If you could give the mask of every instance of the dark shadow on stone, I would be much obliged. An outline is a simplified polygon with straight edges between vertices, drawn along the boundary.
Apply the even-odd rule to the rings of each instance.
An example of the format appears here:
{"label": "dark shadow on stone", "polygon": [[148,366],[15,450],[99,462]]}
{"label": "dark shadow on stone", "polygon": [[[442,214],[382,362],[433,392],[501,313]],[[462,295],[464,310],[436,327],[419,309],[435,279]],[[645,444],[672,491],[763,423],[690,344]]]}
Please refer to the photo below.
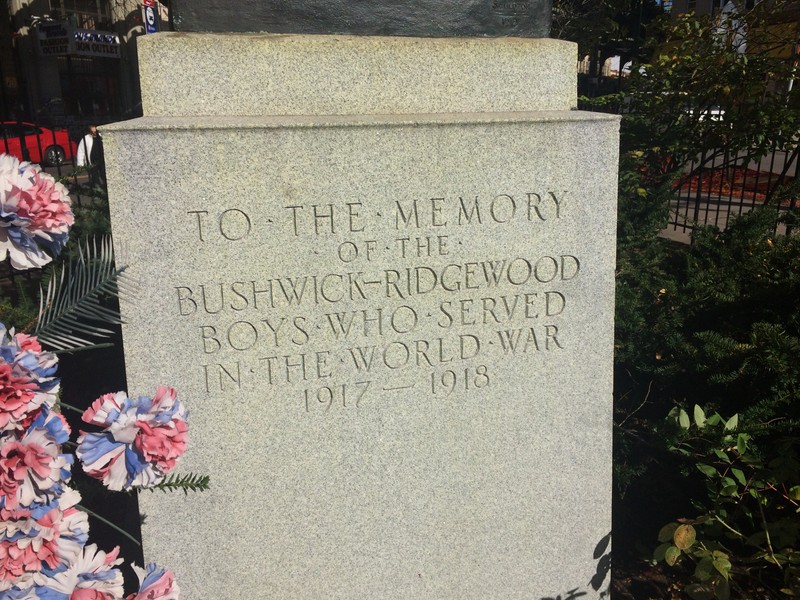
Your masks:
{"label": "dark shadow on stone", "polygon": [[[610,550],[610,544],[612,536],[612,532],[610,532],[600,540],[596,546],[592,557],[597,561],[596,571],[590,582],[591,587],[596,591],[600,591],[607,579],[611,570],[612,558],[612,554]],[[608,592],[602,592],[601,597],[605,597]]]}
{"label": "dark shadow on stone", "polygon": [[551,597],[544,597],[540,600],[575,600],[587,595],[587,592],[583,591],[579,591],[579,588],[575,588],[563,594]]}
{"label": "dark shadow on stone", "polygon": [[612,532],[610,532],[600,540],[596,546],[592,557],[596,560],[600,559],[606,552],[609,546],[611,540]]}
{"label": "dark shadow on stone", "polygon": [[[605,590],[600,591],[610,572],[611,568],[611,557],[610,544],[612,536],[612,532],[610,532],[597,543],[593,552],[593,558],[597,561],[596,571],[589,584],[595,592],[600,592],[600,598],[605,598],[609,597],[609,592],[607,586]],[[542,597],[540,600],[576,600],[588,595],[588,592],[576,587],[564,593],[553,596]]]}

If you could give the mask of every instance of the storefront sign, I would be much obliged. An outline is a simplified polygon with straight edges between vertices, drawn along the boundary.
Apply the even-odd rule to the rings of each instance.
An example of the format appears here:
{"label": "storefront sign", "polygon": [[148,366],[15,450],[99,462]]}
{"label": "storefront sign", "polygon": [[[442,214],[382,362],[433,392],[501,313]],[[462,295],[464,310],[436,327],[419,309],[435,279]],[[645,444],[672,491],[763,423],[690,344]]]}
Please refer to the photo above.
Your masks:
{"label": "storefront sign", "polygon": [[38,51],[41,56],[61,56],[69,54],[71,37],[70,27],[67,23],[53,22],[47,23],[40,23],[37,30],[38,44]]}
{"label": "storefront sign", "polygon": [[90,56],[120,59],[120,40],[118,35],[113,32],[85,29],[78,29],[65,22],[47,22],[39,24],[37,29],[38,51],[40,55],[50,57],[70,55],[79,56]]}
{"label": "storefront sign", "polygon": [[80,56],[92,56],[112,58],[120,58],[120,42],[119,37],[116,33],[96,30],[79,29],[75,29],[73,35],[73,54]]}

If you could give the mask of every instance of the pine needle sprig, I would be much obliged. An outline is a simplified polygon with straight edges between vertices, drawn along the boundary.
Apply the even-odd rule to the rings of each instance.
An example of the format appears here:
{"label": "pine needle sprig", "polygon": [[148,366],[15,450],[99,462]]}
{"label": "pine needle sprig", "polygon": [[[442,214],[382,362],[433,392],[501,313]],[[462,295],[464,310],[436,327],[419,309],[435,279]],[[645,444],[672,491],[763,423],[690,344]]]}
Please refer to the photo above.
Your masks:
{"label": "pine needle sprig", "polygon": [[174,474],[170,475],[157,485],[147,488],[151,491],[159,490],[165,492],[181,489],[187,496],[189,491],[198,492],[208,490],[210,486],[210,477],[207,475],[202,475],[194,473],[189,473],[184,475],[178,475]]}

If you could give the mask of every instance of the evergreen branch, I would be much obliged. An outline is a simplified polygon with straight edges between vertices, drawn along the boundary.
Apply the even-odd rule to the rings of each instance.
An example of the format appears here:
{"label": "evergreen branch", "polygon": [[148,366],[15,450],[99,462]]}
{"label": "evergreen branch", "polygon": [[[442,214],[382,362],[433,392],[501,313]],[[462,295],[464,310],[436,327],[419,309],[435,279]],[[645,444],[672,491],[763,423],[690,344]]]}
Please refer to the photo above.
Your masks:
{"label": "evergreen branch", "polygon": [[189,491],[198,492],[208,490],[210,479],[209,475],[201,475],[193,473],[189,473],[184,475],[171,475],[157,485],[147,488],[151,491],[158,490],[166,492],[181,489],[187,496]]}
{"label": "evergreen branch", "polygon": [[110,236],[81,247],[79,256],[70,263],[53,273],[47,285],[47,291],[41,291],[39,316],[33,333],[38,336],[40,342],[58,351],[72,351],[94,345],[96,340],[107,339],[114,331],[101,325],[120,325],[121,320],[118,310],[103,306],[101,302],[105,296],[132,296],[134,283],[125,276],[125,267],[115,267]]}

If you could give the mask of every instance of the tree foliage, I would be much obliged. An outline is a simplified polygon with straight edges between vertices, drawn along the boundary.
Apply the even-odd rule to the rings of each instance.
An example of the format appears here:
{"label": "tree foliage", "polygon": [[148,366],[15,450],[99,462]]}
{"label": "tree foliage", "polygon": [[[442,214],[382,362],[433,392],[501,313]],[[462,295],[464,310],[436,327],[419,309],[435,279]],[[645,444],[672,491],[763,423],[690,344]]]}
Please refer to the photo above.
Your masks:
{"label": "tree foliage", "polygon": [[631,60],[638,60],[644,57],[646,35],[650,24],[662,15],[662,10],[655,0],[553,0],[552,37],[573,41],[578,44],[579,58],[589,55],[592,63],[591,75],[597,75],[604,61],[608,58],[617,55],[621,56],[621,66]]}
{"label": "tree foliage", "polygon": [[774,3],[762,2],[751,10],[712,16],[681,15],[675,21],[661,21],[649,42],[653,52],[651,60],[640,64],[632,70],[625,97],[628,109],[622,133],[622,149],[641,151],[643,160],[651,176],[669,176],[699,156],[703,159],[695,168],[702,168],[724,156],[733,160],[745,155],[749,158],[759,158],[775,148],[794,149],[797,145],[796,133],[800,127],[800,116],[790,101],[788,86],[795,76],[796,65],[786,54],[786,48],[794,48],[794,32],[775,25],[774,21],[782,9]]}
{"label": "tree foliage", "polygon": [[765,2],[753,9],[712,17],[683,16],[660,24],[650,60],[635,68],[622,94],[602,100],[624,106],[619,194],[615,398],[617,492],[624,512],[646,505],[651,521],[640,524],[628,544],[661,542],[654,559],[685,570],[684,593],[691,598],[749,597],[756,585],[775,598],[799,595],[800,473],[797,462],[800,434],[800,236],[775,234],[781,220],[796,229],[797,217],[789,213],[781,217],[773,204],[800,196],[800,182],[790,182],[784,169],[769,198],[772,204],[733,220],[723,232],[715,227],[696,227],[690,246],[675,245],[656,236],[666,225],[673,189],[695,169],[761,157],[776,148],[787,150],[789,167],[796,158],[800,119],[788,89],[796,68],[787,48],[794,48],[794,37],[778,24],[781,6]]}

